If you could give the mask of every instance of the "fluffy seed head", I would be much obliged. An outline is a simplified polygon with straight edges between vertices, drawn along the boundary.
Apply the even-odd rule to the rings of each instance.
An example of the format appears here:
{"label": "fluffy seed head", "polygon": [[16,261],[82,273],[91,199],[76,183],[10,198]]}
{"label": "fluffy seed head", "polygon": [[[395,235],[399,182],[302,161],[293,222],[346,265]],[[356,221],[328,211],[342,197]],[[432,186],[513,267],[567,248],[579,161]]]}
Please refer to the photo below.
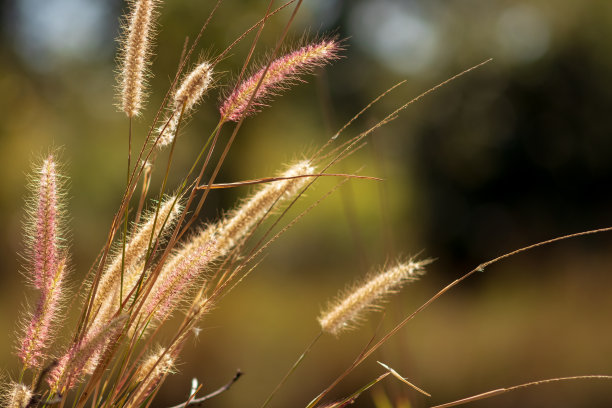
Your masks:
{"label": "fluffy seed head", "polygon": [[[259,191],[233,211],[216,226],[216,254],[220,257],[227,255],[232,248],[244,238],[251,229],[257,225],[274,205],[294,197],[309,181],[308,176],[277,181],[268,183]],[[292,177],[313,174],[315,170],[308,161],[300,161],[283,173],[282,177]]]}
{"label": "fluffy seed head", "polygon": [[[99,355],[103,354],[107,346],[112,339],[116,340],[116,337],[120,332],[127,317],[126,315],[120,315],[96,332],[90,332],[77,344],[73,344],[63,356],[58,361],[58,363],[48,375],[46,379],[52,391],[62,391],[62,387],[71,388],[79,382],[83,381],[85,376],[84,368],[94,354]],[[63,383],[68,380],[66,384]]]}
{"label": "fluffy seed head", "polygon": [[134,287],[125,284],[134,281],[134,276],[142,272],[141,264],[147,254],[150,241],[153,245],[157,237],[162,238],[164,233],[168,231],[180,214],[182,207],[176,196],[166,198],[161,204],[156,218],[155,211],[151,211],[144,217],[145,221],[139,226],[135,227],[135,230],[126,243],[125,257],[120,247],[104,272],[99,282],[93,307],[95,321],[92,326],[105,324],[119,307],[119,300],[121,280],[122,261],[123,259],[124,283],[124,295]]}
{"label": "fluffy seed head", "polygon": [[[266,72],[264,67],[243,82],[225,99],[220,108],[221,117],[225,120],[238,121],[245,117],[259,112],[261,108],[265,106],[265,101],[268,97],[276,94],[291,82],[299,80],[299,76],[310,72],[316,67],[321,66],[338,57],[341,47],[338,41],[334,39],[320,41],[304,46],[273,61]],[[247,106],[265,72],[265,76],[247,110]]]}
{"label": "fluffy seed head", "polygon": [[32,390],[28,386],[15,382],[11,382],[8,386],[2,397],[2,406],[9,408],[24,408],[28,406],[31,401],[33,394]]}
{"label": "fluffy seed head", "polygon": [[175,109],[185,105],[185,110],[191,110],[199,101],[210,85],[212,80],[212,66],[207,62],[203,62],[195,67],[184,79],[174,96],[174,101]]}
{"label": "fluffy seed head", "polygon": [[201,286],[203,275],[214,256],[214,241],[209,241],[196,245],[187,244],[171,257],[161,271],[143,308],[144,317],[149,317],[152,313],[158,322],[164,322],[180,302],[188,298],[188,294],[196,287]]}
{"label": "fluffy seed head", "polygon": [[18,354],[25,368],[41,368],[46,356],[45,352],[52,340],[54,330],[52,324],[59,319],[60,311],[60,304],[64,294],[64,284],[66,272],[66,261],[64,260],[59,263],[50,286],[42,292],[36,308],[24,333],[19,345]]}
{"label": "fluffy seed head", "polygon": [[432,261],[427,260],[416,262],[411,260],[406,263],[402,263],[375,275],[363,284],[352,289],[343,296],[339,296],[337,301],[331,304],[328,309],[321,314],[318,320],[324,332],[330,333],[336,336],[346,329],[353,327],[361,320],[363,312],[380,307],[377,303],[386,296],[400,288],[404,283],[416,280],[424,273],[424,266]]}
{"label": "fluffy seed head", "polygon": [[29,206],[29,220],[25,231],[28,237],[28,255],[31,273],[28,277],[40,294],[35,310],[25,320],[22,333],[17,348],[17,354],[26,368],[40,368],[46,356],[45,352],[52,340],[52,323],[59,317],[60,305],[64,290],[64,283],[66,264],[65,250],[61,246],[62,213],[60,204],[62,193],[62,183],[57,170],[58,165],[52,153],[42,163],[32,179],[34,198]]}
{"label": "fluffy seed head", "polygon": [[59,194],[57,166],[53,154],[44,160],[35,183],[36,204],[32,212],[34,219],[31,226],[30,251],[33,264],[33,280],[35,288],[42,290],[52,284],[53,278],[58,266],[59,258],[59,238],[58,234],[60,217],[58,199]]}
{"label": "fluffy seed head", "polygon": [[175,136],[175,134],[182,112],[184,117],[199,103],[203,96],[210,86],[212,81],[212,66],[207,62],[203,62],[195,67],[190,73],[186,75],[177,91],[175,93],[173,100],[173,114],[171,119],[165,119],[159,129],[160,137],[157,146],[160,148],[171,143]]}
{"label": "fluffy seed head", "polygon": [[121,93],[120,97],[121,101],[120,108],[129,117],[137,116],[140,112],[143,103],[146,71],[149,61],[153,30],[153,23],[157,0],[133,0],[122,40],[121,65],[118,80]]}
{"label": "fluffy seed head", "polygon": [[172,350],[167,350],[162,348],[155,352],[151,353],[143,361],[134,377],[137,382],[141,383],[135,393],[131,400],[132,402],[128,403],[128,407],[136,407],[141,405],[160,383],[166,375],[175,373],[175,356]]}

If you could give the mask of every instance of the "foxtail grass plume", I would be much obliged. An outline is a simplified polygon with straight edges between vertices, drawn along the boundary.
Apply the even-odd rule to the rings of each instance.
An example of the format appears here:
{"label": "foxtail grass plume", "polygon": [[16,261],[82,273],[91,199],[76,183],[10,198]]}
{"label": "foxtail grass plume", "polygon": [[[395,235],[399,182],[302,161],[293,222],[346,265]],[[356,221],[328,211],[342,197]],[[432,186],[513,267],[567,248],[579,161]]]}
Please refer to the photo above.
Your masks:
{"label": "foxtail grass plume", "polygon": [[2,406],[8,408],[25,408],[29,405],[31,401],[33,396],[33,392],[28,386],[15,382],[11,382],[3,392],[2,399]]}
{"label": "foxtail grass plume", "polygon": [[143,261],[149,250],[149,244],[154,245],[156,239],[162,239],[165,232],[169,231],[180,213],[182,207],[176,196],[171,196],[162,201],[156,218],[156,210],[151,211],[144,217],[145,221],[134,231],[127,241],[124,255],[120,247],[105,270],[98,284],[93,305],[93,312],[94,324],[105,325],[119,307],[119,301],[122,267],[124,278],[124,286],[123,291],[126,293],[132,290],[133,286],[128,285],[129,282],[134,282],[142,271]]}
{"label": "foxtail grass plume", "polygon": [[160,136],[157,146],[160,148],[169,144],[173,141],[180,120],[192,110],[200,101],[212,82],[212,66],[207,62],[202,62],[193,69],[190,73],[186,75],[177,91],[174,95],[172,103],[173,105],[173,113],[171,119],[165,119],[159,129]]}
{"label": "foxtail grass plume", "polygon": [[[96,292],[90,322],[86,336],[99,332],[113,317],[126,297],[135,287],[144,271],[146,257],[151,245],[151,250],[155,243],[155,239],[163,240],[165,234],[171,229],[182,209],[180,202],[175,195],[162,200],[156,217],[156,211],[152,210],[144,216],[145,221],[136,229],[126,242],[125,255],[120,247],[99,282]],[[96,369],[100,355],[100,349],[92,353],[84,369],[85,373],[90,374]],[[121,278],[123,269],[123,283]],[[119,299],[122,293],[124,298]]]}
{"label": "foxtail grass plume", "polygon": [[45,352],[52,341],[53,330],[52,325],[59,317],[61,300],[64,293],[64,288],[66,265],[66,260],[60,245],[60,232],[62,228],[60,224],[62,217],[59,199],[62,195],[56,161],[53,155],[49,155],[43,162],[34,183],[35,189],[34,193],[35,197],[34,207],[31,211],[29,246],[28,254],[31,259],[32,279],[34,285],[41,293],[35,310],[29,317],[19,342],[17,353],[25,368],[41,368],[46,356]]}
{"label": "foxtail grass plume", "polygon": [[158,0],[133,0],[122,38],[121,43],[121,66],[118,79],[121,94],[120,108],[129,117],[137,116],[141,111],[145,94],[145,77],[151,51],[155,10]]}
{"label": "foxtail grass plume", "polygon": [[415,262],[411,260],[406,263],[401,263],[374,276],[361,285],[351,289],[344,294],[338,297],[337,301],[331,303],[327,310],[322,313],[318,320],[323,331],[337,336],[346,329],[354,327],[362,318],[363,312],[381,307],[375,303],[379,302],[389,294],[399,289],[404,283],[414,281],[424,274],[424,266],[432,262],[428,260]]}
{"label": "foxtail grass plume", "polygon": [[214,242],[210,241],[196,246],[187,245],[170,259],[164,266],[155,282],[150,294],[146,300],[143,309],[143,313],[146,318],[153,315],[156,321],[163,322],[168,318],[177,305],[188,298],[191,291],[203,283],[203,276],[206,270],[214,256],[212,252],[214,247]]}
{"label": "foxtail grass plume", "polygon": [[139,384],[137,389],[126,407],[138,407],[143,403],[161,382],[165,376],[176,372],[175,363],[176,365],[176,353],[171,349],[160,348],[158,351],[152,352],[143,360],[134,377]]}
{"label": "foxtail grass plume", "polygon": [[[188,292],[203,284],[203,275],[210,263],[216,259],[226,256],[266,215],[274,205],[286,200],[293,198],[308,181],[308,177],[299,177],[267,183],[264,187],[218,222],[203,229],[185,242],[180,249],[175,252],[163,267],[143,307],[144,317],[154,316],[157,321],[164,321],[180,303],[180,299],[188,298]],[[285,177],[306,176],[314,173],[314,169],[308,161],[300,161],[292,166],[281,175]]]}
{"label": "foxtail grass plume", "polygon": [[35,183],[36,207],[33,212],[34,216],[31,229],[33,233],[29,247],[33,263],[33,280],[35,288],[40,290],[51,285],[59,263],[59,233],[60,209],[58,201],[59,193],[57,166],[54,156],[50,155],[44,160]]}
{"label": "foxtail grass plume", "polygon": [[18,354],[25,368],[41,368],[46,356],[45,352],[52,340],[53,329],[51,325],[59,319],[60,305],[64,294],[65,272],[65,260],[59,264],[55,275],[51,285],[42,292],[36,308],[26,329],[23,337],[20,343]]}
{"label": "foxtail grass plume", "polygon": [[95,332],[90,332],[78,344],[73,344],[63,356],[59,358],[57,365],[51,370],[46,379],[50,387],[52,392],[61,391],[64,387],[71,388],[85,379],[85,367],[93,354],[103,354],[107,346],[111,341],[115,341],[123,326],[127,318],[127,315],[120,315]]}
{"label": "foxtail grass plume", "polygon": [[246,199],[242,204],[231,212],[216,225],[216,252],[219,257],[225,256],[238,243],[262,220],[274,205],[286,200],[294,198],[301,188],[309,182],[309,177],[300,177],[314,174],[315,170],[309,161],[300,161],[292,166],[280,176],[288,179],[268,183],[250,198]]}
{"label": "foxtail grass plume", "polygon": [[[314,68],[324,65],[330,61],[338,58],[338,54],[341,49],[339,42],[335,39],[327,39],[304,46],[273,61],[266,73],[265,66],[235,88],[233,92],[225,99],[220,108],[220,113],[223,120],[236,122],[247,116],[252,115],[260,111],[262,107],[266,106],[265,101],[271,96],[275,95],[292,82],[300,81],[300,75],[312,72]],[[265,71],[265,76],[250,105],[249,103]]]}

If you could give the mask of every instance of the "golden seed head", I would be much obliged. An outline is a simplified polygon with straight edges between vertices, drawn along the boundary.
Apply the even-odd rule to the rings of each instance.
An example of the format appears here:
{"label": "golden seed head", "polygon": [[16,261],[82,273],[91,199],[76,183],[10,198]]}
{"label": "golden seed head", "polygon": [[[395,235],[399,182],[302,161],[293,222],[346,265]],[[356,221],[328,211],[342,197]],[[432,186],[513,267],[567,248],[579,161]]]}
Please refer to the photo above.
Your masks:
{"label": "golden seed head", "polygon": [[32,390],[28,386],[15,382],[11,382],[7,389],[4,393],[3,398],[2,405],[8,408],[24,408],[28,406],[31,401],[33,394]]}
{"label": "golden seed head", "polygon": [[366,311],[381,307],[375,303],[381,301],[387,295],[394,292],[401,287],[404,283],[416,280],[424,273],[424,266],[431,262],[430,260],[416,262],[411,260],[406,263],[401,263],[375,275],[364,283],[348,291],[329,306],[327,310],[322,313],[318,320],[323,331],[336,336],[346,329],[353,328],[362,318],[362,314]]}
{"label": "golden seed head", "polygon": [[145,77],[150,55],[156,4],[158,0],[134,0],[131,9],[122,39],[121,64],[118,79],[120,91],[120,108],[129,117],[137,116],[141,111],[145,94]]}

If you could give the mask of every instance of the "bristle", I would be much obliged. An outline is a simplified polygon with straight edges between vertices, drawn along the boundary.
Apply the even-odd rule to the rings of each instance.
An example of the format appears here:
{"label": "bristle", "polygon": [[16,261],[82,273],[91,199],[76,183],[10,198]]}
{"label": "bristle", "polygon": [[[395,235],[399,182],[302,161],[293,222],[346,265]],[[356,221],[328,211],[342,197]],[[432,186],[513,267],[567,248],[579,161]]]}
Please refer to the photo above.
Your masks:
{"label": "bristle", "polygon": [[329,309],[320,315],[318,320],[323,331],[337,336],[344,330],[353,327],[360,320],[362,315],[365,311],[379,307],[376,303],[380,301],[387,295],[398,289],[406,282],[410,282],[418,279],[424,272],[423,267],[431,261],[425,261],[415,262],[411,260],[407,263],[401,263],[374,276],[363,284],[349,291],[347,295],[339,298],[337,302],[333,303]]}
{"label": "bristle", "polygon": [[145,82],[146,70],[148,66],[152,39],[153,25],[157,0],[135,0],[132,5],[122,45],[121,69],[119,73],[119,81],[121,93],[121,110],[129,117],[137,116],[141,111],[145,94]]}
{"label": "bristle", "polygon": [[173,113],[171,119],[165,119],[159,129],[160,137],[157,146],[160,148],[171,143],[174,138],[181,116],[185,117],[199,103],[203,96],[210,86],[212,81],[212,66],[207,62],[203,62],[195,67],[190,73],[186,75],[174,96],[173,101]]}
{"label": "bristle", "polygon": [[[257,113],[265,104],[266,98],[275,94],[291,81],[299,80],[300,75],[311,72],[316,67],[321,66],[338,57],[340,46],[337,40],[323,40],[300,48],[275,60],[271,63],[267,72],[262,68],[235,88],[233,92],[225,99],[220,108],[222,120],[226,121],[238,121],[244,117]],[[265,76],[254,97],[249,107],[247,107],[265,71]]]}

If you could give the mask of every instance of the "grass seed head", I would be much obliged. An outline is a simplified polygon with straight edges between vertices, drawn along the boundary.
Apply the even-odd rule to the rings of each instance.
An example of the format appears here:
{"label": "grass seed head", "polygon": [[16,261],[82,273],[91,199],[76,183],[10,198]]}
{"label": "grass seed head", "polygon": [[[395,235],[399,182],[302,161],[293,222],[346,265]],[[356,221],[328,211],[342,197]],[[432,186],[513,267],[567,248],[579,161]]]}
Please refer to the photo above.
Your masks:
{"label": "grass seed head", "polygon": [[190,113],[193,109],[201,100],[203,96],[210,86],[212,82],[212,66],[207,62],[202,62],[193,69],[190,73],[186,75],[178,89],[175,93],[173,99],[173,110],[172,117],[163,121],[159,129],[160,136],[157,145],[159,149],[171,143],[176,135],[176,131],[181,118]]}
{"label": "grass seed head", "polygon": [[129,117],[137,116],[141,111],[145,95],[145,81],[151,52],[154,20],[157,0],[133,0],[121,42],[121,55],[120,62],[121,66],[118,77],[120,93],[120,109]]}
{"label": "grass seed head", "polygon": [[[324,65],[332,60],[337,59],[341,47],[337,39],[326,39],[301,47],[273,61],[267,70],[263,67],[250,77],[242,82],[224,101],[220,108],[220,114],[224,120],[237,122],[246,116],[252,115],[260,111],[265,105],[265,101],[285,88],[290,82],[300,81],[300,76],[312,72],[314,68]],[[261,82],[259,88],[256,86]]]}
{"label": "grass seed head", "polygon": [[119,307],[119,300],[122,268],[124,283],[123,291],[125,295],[134,288],[126,283],[135,281],[134,276],[142,273],[142,263],[149,249],[149,242],[153,247],[156,239],[162,239],[176,221],[182,209],[182,206],[176,196],[170,196],[160,203],[159,213],[154,210],[145,215],[143,224],[134,227],[134,231],[127,241],[124,255],[120,246],[99,281],[93,306],[93,318],[92,330],[98,330],[93,326],[100,325],[105,325]]}
{"label": "grass seed head", "polygon": [[[246,200],[226,217],[219,222],[216,228],[216,252],[219,257],[225,256],[236,245],[265,217],[273,206],[287,200],[294,198],[301,188],[309,182],[308,176],[276,181],[268,183],[250,198]],[[313,174],[315,170],[308,161],[299,161],[282,174],[282,177],[292,177]]]}
{"label": "grass seed head", "polygon": [[65,291],[66,261],[64,260],[59,263],[50,286],[42,292],[35,309],[25,330],[18,347],[18,354],[25,368],[42,368],[42,365],[47,357],[46,352],[50,344],[53,340],[54,330],[53,323],[58,321],[60,315],[61,303],[64,297]]}
{"label": "grass seed head", "polygon": [[30,403],[33,397],[33,393],[31,389],[26,385],[14,382],[11,382],[3,392],[2,399],[2,406],[9,408],[26,408]]}
{"label": "grass seed head", "polygon": [[337,336],[343,331],[353,327],[362,320],[362,316],[365,311],[380,308],[378,302],[397,290],[405,283],[414,281],[424,274],[424,266],[431,262],[430,260],[420,261],[411,261],[400,263],[373,276],[364,283],[353,288],[334,302],[320,316],[318,320],[323,331]]}
{"label": "grass seed head", "polygon": [[17,347],[17,354],[26,368],[40,368],[46,357],[46,351],[53,339],[53,322],[58,320],[65,290],[66,262],[65,248],[61,244],[63,214],[61,205],[62,189],[63,183],[57,169],[58,165],[52,153],[43,160],[33,179],[34,198],[30,204],[29,218],[26,229],[28,242],[27,254],[29,259],[31,272],[29,278],[40,294],[36,307],[32,313],[27,316],[23,325],[23,331]]}

